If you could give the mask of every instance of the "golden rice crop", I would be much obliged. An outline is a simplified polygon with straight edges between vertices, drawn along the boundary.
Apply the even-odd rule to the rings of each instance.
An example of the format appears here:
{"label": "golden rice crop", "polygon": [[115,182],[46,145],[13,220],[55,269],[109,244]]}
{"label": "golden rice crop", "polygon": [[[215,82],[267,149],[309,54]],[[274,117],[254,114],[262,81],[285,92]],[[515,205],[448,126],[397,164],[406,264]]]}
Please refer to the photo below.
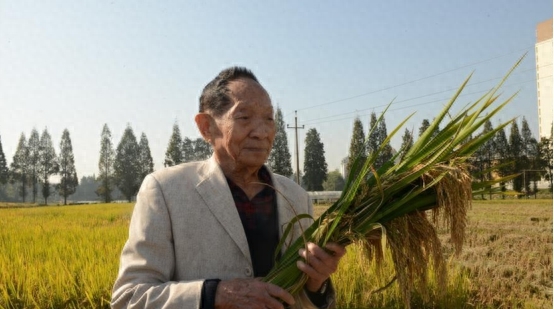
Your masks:
{"label": "golden rice crop", "polygon": [[[129,219],[132,209],[132,204],[103,204],[99,205],[2,209],[0,204],[0,308],[109,308],[108,302],[117,271],[122,246],[127,237]],[[469,214],[469,223],[464,248],[460,257],[449,259],[446,264],[448,271],[447,286],[438,285],[433,266],[427,268],[430,299],[425,302],[417,292],[412,293],[411,306],[418,308],[552,308],[552,200],[506,200],[475,202]],[[366,257],[364,245],[351,245],[333,277],[337,298],[337,308],[404,308],[399,287],[396,283],[385,290],[379,290],[390,282],[395,273],[390,250],[385,250],[381,265]],[[440,228],[439,238],[445,240],[450,237]],[[318,214],[328,207],[317,206]],[[446,253],[450,252],[450,247],[445,247]]]}
{"label": "golden rice crop", "polygon": [[[373,240],[382,234],[392,254],[396,275],[405,304],[409,308],[412,289],[427,298],[427,267],[432,266],[439,284],[444,285],[446,281],[446,269],[440,242],[434,225],[444,222],[450,229],[450,236],[457,253],[461,252],[466,224],[467,210],[471,205],[472,191],[481,189],[472,185],[469,159],[480,146],[511,122],[507,121],[486,134],[472,137],[482,125],[512,100],[513,96],[494,106],[499,97],[497,92],[508,76],[521,62],[521,58],[498,85],[480,98],[451,117],[451,109],[472,76],[467,78],[452,98],[410,149],[398,153],[382,166],[375,168],[374,164],[379,155],[395,133],[401,129],[407,119],[398,125],[385,140],[380,149],[365,159],[358,158],[352,168],[341,197],[303,232],[302,236],[292,243],[264,280],[280,286],[295,294],[302,288],[308,278],[296,267],[297,251],[309,241],[324,246],[328,241],[345,245],[363,241],[368,249],[367,254],[378,261],[382,254],[381,243]],[[300,215],[290,224],[282,240],[283,245],[292,224],[307,216]],[[429,217],[426,211],[432,209],[432,213]]]}
{"label": "golden rice crop", "polygon": [[111,292],[111,286],[117,274],[117,266],[120,252],[127,235],[131,206],[127,204],[106,204],[104,205],[60,207],[53,206],[49,207],[8,209],[0,209],[0,295],[0,308],[108,308]]}

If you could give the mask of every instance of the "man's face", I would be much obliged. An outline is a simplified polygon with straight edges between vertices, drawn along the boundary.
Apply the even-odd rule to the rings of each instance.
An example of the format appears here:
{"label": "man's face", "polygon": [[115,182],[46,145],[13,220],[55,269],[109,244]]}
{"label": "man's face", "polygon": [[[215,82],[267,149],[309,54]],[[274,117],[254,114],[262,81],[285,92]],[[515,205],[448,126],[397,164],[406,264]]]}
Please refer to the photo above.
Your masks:
{"label": "man's face", "polygon": [[230,82],[227,86],[231,100],[233,105],[222,115],[214,118],[215,124],[212,134],[214,153],[220,164],[230,166],[236,169],[254,167],[261,167],[266,161],[270,153],[275,135],[275,127],[273,109],[269,95],[257,82],[246,78],[241,78]]}

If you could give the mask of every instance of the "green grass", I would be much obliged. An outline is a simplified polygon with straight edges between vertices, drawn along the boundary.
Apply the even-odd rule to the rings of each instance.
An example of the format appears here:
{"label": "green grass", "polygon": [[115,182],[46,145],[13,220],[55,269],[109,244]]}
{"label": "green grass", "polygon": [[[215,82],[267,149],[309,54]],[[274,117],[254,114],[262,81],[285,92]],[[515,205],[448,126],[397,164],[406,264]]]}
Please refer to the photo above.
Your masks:
{"label": "green grass", "polygon": [[[0,308],[109,308],[111,288],[116,277],[120,252],[127,235],[132,204],[96,204],[98,205],[4,208],[0,204]],[[413,295],[412,304],[413,308],[552,308],[552,200],[513,200],[476,201],[469,215],[470,221],[467,232],[466,243],[461,255],[449,258],[449,275],[446,289],[437,287],[432,279],[428,286],[430,296],[427,301],[420,295]],[[403,308],[403,303],[396,283],[379,293],[370,293],[386,285],[394,275],[390,259],[379,271],[360,254],[361,247],[353,246],[348,247],[348,252],[333,279],[337,290],[338,308]],[[440,233],[444,243],[448,244],[448,237],[444,230]],[[326,207],[316,205],[316,215]],[[447,244],[445,254],[451,257],[451,249]]]}

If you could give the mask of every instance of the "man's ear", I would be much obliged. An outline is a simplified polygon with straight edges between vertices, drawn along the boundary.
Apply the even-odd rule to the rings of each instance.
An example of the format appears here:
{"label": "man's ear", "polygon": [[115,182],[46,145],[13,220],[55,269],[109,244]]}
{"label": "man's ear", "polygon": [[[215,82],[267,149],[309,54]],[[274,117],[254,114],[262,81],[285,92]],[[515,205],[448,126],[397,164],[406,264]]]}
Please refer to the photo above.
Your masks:
{"label": "man's ear", "polygon": [[206,113],[198,113],[194,118],[198,128],[201,134],[205,140],[209,143],[213,140],[212,135],[212,126],[215,125],[214,121],[211,115],[210,115]]}

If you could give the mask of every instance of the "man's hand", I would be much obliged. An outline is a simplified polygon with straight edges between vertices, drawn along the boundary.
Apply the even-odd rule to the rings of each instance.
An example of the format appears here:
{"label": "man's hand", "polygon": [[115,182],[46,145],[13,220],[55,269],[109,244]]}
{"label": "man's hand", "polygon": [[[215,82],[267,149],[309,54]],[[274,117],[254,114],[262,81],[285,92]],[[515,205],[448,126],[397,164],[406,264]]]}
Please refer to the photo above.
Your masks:
{"label": "man's hand", "polygon": [[340,259],[346,254],[346,248],[336,243],[327,243],[324,249],[313,243],[308,243],[305,249],[300,249],[299,252],[300,256],[304,258],[306,262],[298,260],[297,265],[299,269],[308,275],[308,280],[305,286],[309,291],[314,292],[318,291],[322,285],[330,276],[333,273],[337,270]]}
{"label": "man's hand", "polygon": [[273,284],[263,282],[258,279],[237,279],[222,281],[219,283],[216,291],[215,308],[220,309],[258,309],[284,309],[282,301],[292,306],[295,302],[293,296],[285,290]]}

